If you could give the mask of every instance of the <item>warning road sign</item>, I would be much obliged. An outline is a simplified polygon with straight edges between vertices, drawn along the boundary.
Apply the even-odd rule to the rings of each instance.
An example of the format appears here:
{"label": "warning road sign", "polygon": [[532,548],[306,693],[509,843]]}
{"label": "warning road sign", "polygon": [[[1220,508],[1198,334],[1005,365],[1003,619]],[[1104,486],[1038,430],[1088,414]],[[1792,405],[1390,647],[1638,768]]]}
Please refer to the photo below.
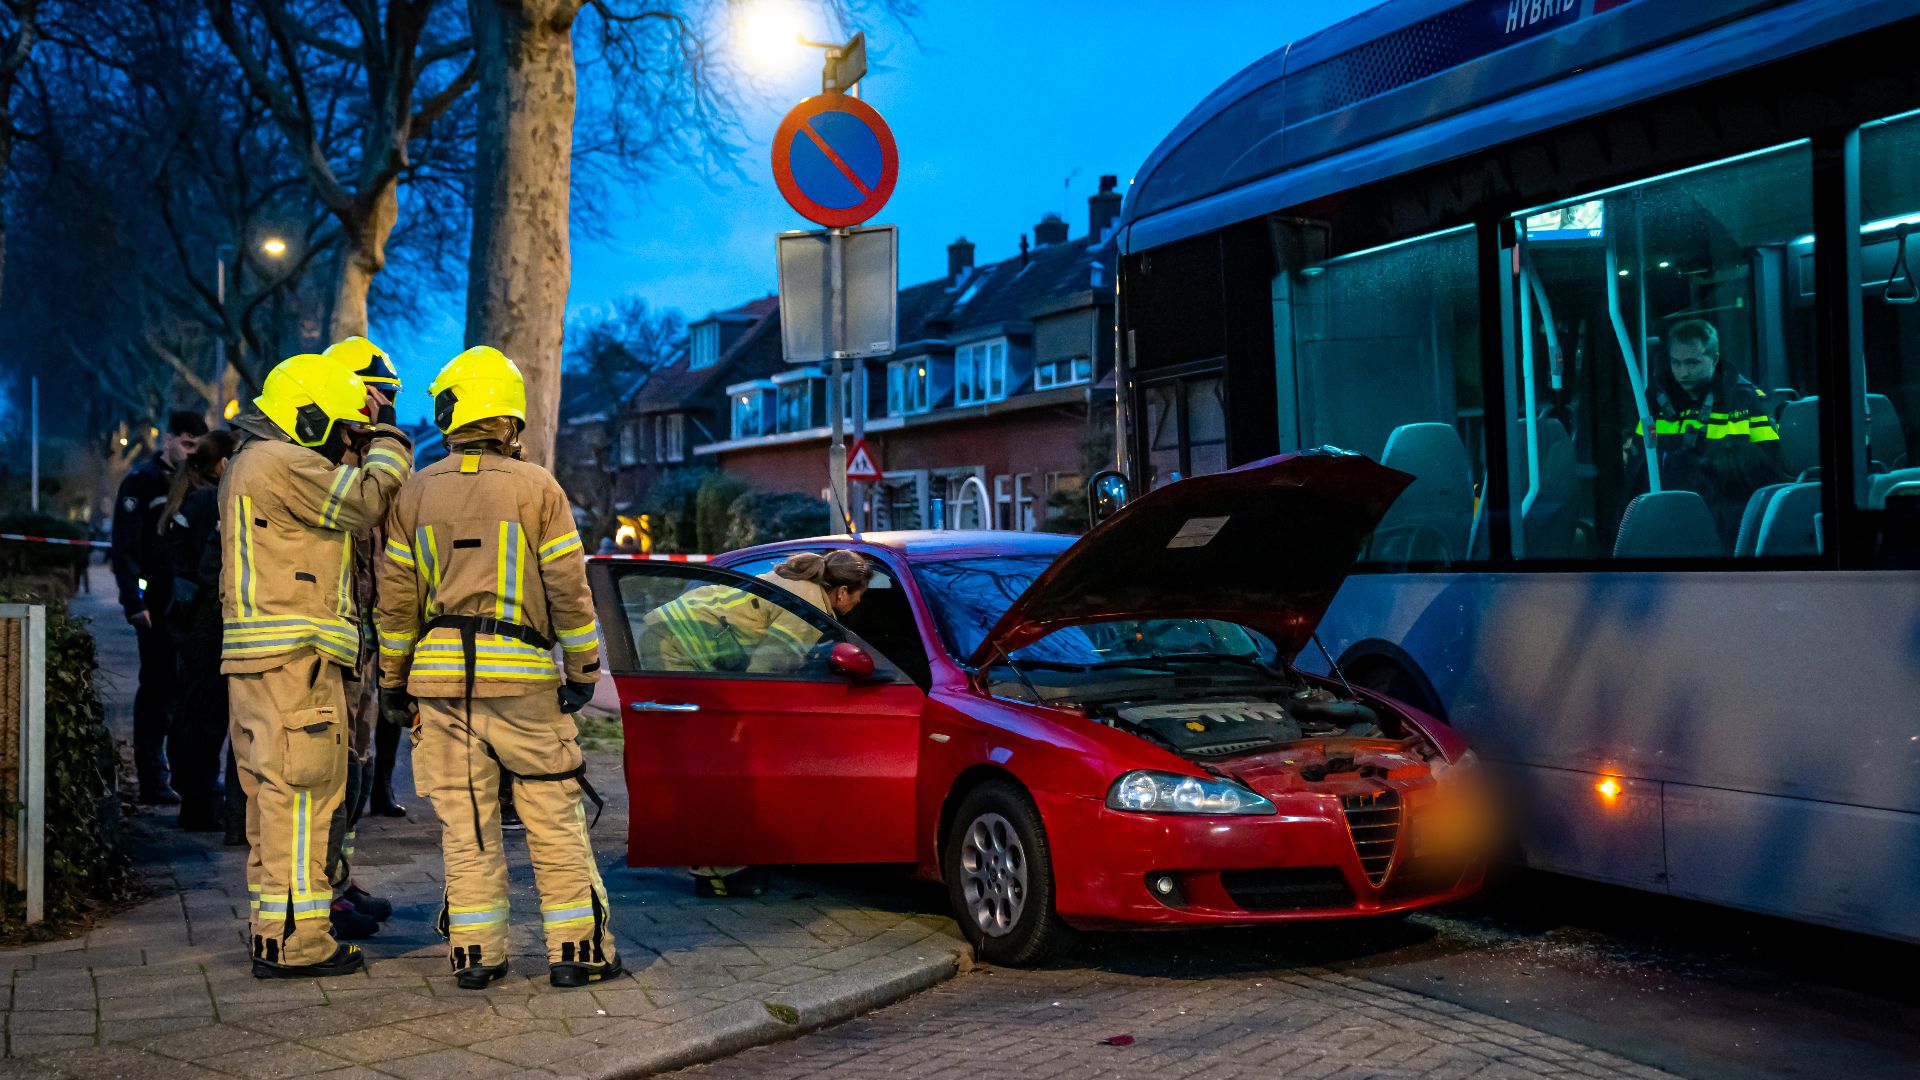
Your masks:
{"label": "warning road sign", "polygon": [[879,461],[863,438],[855,442],[847,458],[846,476],[849,481],[870,482],[881,480],[883,475]]}
{"label": "warning road sign", "polygon": [[776,183],[786,200],[803,216],[825,227],[838,228],[860,224],[874,216],[889,199],[899,175],[898,153],[892,133],[878,113],[861,100],[838,93],[827,93],[804,99],[783,118],[773,139],[772,162]]}

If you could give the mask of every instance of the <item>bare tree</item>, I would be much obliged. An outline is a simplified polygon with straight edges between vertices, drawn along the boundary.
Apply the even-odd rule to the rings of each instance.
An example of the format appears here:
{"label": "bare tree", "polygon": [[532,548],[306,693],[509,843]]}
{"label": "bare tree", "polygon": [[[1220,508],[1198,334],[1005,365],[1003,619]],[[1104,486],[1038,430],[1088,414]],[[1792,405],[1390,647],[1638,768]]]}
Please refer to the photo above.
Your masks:
{"label": "bare tree", "polygon": [[[387,244],[399,218],[400,186],[410,167],[409,152],[474,84],[476,69],[460,6],[452,0],[240,0],[205,0],[215,30],[234,58],[252,90],[267,107],[303,167],[317,197],[337,221],[341,248],[336,264],[327,337],[335,338],[367,332],[368,291],[387,261]],[[364,88],[355,117],[358,141],[346,154],[327,142],[328,111],[343,104],[316,91],[316,85],[344,79]]]}
{"label": "bare tree", "polygon": [[[527,378],[529,423],[523,441],[529,460],[551,463],[558,412],[566,296],[570,282],[569,221],[575,154],[592,154],[631,176],[666,163],[698,162],[730,168],[739,148],[738,100],[741,86],[714,36],[724,30],[727,5],[689,0],[469,0],[479,76],[479,113],[468,284],[467,343],[495,345],[517,360]],[[578,61],[599,68],[591,137],[584,143],[576,137],[576,23],[589,26]],[[903,20],[918,10],[913,0],[819,0],[828,20],[843,27],[857,9],[871,7]]]}
{"label": "bare tree", "polygon": [[[5,21],[0,21],[0,198],[4,198],[12,160],[15,137],[13,102],[14,90],[40,36],[38,23],[40,0],[4,0]],[[6,237],[4,214],[0,214],[0,281],[4,274]]]}

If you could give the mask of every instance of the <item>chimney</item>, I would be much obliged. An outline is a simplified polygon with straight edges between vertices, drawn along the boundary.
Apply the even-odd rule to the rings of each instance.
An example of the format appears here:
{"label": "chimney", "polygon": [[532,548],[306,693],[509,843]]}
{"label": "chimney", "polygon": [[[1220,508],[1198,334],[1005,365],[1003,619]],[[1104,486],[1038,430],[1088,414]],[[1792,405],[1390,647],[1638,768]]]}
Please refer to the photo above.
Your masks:
{"label": "chimney", "polygon": [[1105,234],[1119,214],[1122,203],[1122,196],[1117,190],[1117,175],[1101,175],[1099,192],[1089,198],[1089,237],[1097,242],[1105,238]]}
{"label": "chimney", "polygon": [[957,280],[973,269],[975,245],[962,236],[948,246],[948,276],[950,280]]}
{"label": "chimney", "polygon": [[1058,214],[1048,213],[1034,228],[1033,233],[1035,246],[1045,246],[1065,242],[1070,231],[1064,220]]}

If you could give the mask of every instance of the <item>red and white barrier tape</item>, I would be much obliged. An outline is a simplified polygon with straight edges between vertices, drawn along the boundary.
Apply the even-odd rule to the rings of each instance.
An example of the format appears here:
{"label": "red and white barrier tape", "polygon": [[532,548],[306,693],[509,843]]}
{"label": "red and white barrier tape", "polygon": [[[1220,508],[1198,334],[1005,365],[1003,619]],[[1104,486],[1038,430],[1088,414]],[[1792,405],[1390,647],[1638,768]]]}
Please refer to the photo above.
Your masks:
{"label": "red and white barrier tape", "polygon": [[0,540],[7,540],[104,549],[111,547],[110,542],[55,538],[9,533],[0,533]]}
{"label": "red and white barrier tape", "polygon": [[645,554],[609,553],[593,556],[596,558],[614,560],[695,563],[705,563],[713,557],[705,554]]}

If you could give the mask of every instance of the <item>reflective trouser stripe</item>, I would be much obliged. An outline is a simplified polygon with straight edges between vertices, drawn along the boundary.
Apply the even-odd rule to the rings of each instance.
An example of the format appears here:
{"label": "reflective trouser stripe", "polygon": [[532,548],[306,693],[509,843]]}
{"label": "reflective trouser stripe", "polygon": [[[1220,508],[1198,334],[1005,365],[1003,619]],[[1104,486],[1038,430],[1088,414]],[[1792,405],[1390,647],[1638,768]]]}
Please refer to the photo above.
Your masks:
{"label": "reflective trouser stripe", "polygon": [[292,829],[290,848],[291,879],[296,894],[307,893],[307,866],[311,813],[311,794],[306,791],[297,791],[294,797],[294,812],[291,825]]}
{"label": "reflective trouser stripe", "polygon": [[549,929],[579,925],[591,925],[594,917],[593,907],[590,900],[570,903],[542,908],[542,918],[544,926]]}
{"label": "reflective trouser stripe", "polygon": [[508,908],[504,905],[492,905],[480,907],[449,907],[447,920],[450,928],[457,929],[472,929],[506,922],[508,917]]}

